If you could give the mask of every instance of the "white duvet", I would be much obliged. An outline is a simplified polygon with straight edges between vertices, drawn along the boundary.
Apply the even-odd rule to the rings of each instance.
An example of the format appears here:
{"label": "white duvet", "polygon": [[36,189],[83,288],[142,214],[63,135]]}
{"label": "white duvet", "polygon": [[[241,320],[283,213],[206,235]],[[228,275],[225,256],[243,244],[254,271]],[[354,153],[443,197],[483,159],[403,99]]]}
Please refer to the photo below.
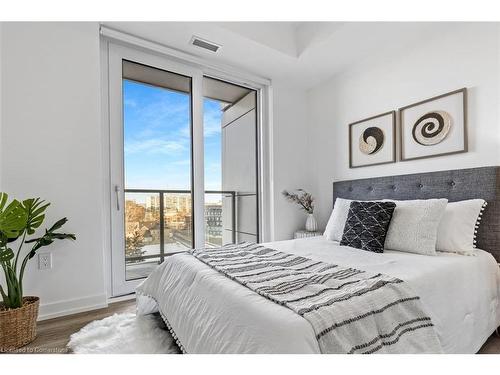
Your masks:
{"label": "white duvet", "polygon": [[[313,330],[308,321],[287,308],[274,303],[212,269],[189,254],[184,253],[169,257],[137,289],[138,313],[145,314],[160,311],[168,321],[187,353],[319,353],[319,348]],[[500,275],[498,266],[491,254],[481,250],[475,251],[476,256],[467,256],[445,253],[431,256],[389,251],[382,254],[373,253],[339,245],[322,237],[309,238],[269,243],[262,245],[281,251],[304,256],[312,259],[384,274],[400,278],[408,283],[421,298],[422,303],[433,322],[444,353],[476,353],[500,323],[499,297]]]}

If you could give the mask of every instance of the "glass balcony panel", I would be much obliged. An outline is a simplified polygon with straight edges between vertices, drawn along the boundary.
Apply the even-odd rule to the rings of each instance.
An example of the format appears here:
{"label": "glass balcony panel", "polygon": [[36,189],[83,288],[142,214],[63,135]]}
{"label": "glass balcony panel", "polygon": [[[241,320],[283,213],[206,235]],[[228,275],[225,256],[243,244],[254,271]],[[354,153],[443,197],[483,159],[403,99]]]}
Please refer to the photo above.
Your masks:
{"label": "glass balcony panel", "polygon": [[228,244],[234,243],[234,239],[232,234],[233,230],[233,222],[234,218],[233,207],[233,199],[234,193],[229,192],[221,193],[211,193],[205,193],[205,246],[210,247],[219,247]]}
{"label": "glass balcony panel", "polygon": [[160,239],[159,235],[160,217],[159,193],[125,193],[125,250],[126,280],[130,280],[147,276],[152,268],[158,264],[159,259],[151,258],[154,255],[159,255],[159,249]]}
{"label": "glass balcony panel", "polygon": [[143,259],[140,261],[132,262],[128,261],[126,265],[126,276],[127,280],[133,280],[140,279],[148,277],[151,272],[160,264],[160,256],[155,258]]}
{"label": "glass balcony panel", "polygon": [[170,255],[178,252],[185,251],[193,247],[192,216],[192,204],[191,193],[172,193],[168,192],[163,194],[164,208],[164,251],[165,255]]}

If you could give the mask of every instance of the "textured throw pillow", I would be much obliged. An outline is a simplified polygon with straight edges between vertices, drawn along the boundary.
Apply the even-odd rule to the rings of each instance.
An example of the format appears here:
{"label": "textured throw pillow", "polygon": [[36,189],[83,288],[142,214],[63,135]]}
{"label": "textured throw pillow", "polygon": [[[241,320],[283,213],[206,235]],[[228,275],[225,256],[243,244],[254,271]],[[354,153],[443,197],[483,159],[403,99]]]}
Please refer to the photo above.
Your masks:
{"label": "textured throw pillow", "polygon": [[466,255],[472,255],[475,247],[475,238],[480,222],[480,217],[487,203],[484,199],[473,199],[462,201],[448,203],[443,216],[439,225],[437,235],[436,250],[446,252],[451,252]]}
{"label": "textured throw pillow", "polygon": [[387,235],[385,246],[386,249],[428,255],[435,255],[436,251],[437,230],[447,204],[447,199],[430,199],[426,200],[413,200],[403,201],[383,200],[389,202],[395,202],[396,205]]}
{"label": "textured throw pillow", "polygon": [[341,198],[337,198],[335,201],[334,207],[324,232],[324,236],[329,240],[334,241],[341,241],[343,234],[345,225],[348,215],[350,207],[352,200],[345,199]]}
{"label": "textured throw pillow", "polygon": [[382,253],[384,249],[384,244],[386,239],[386,235],[396,204],[392,202],[379,202],[375,201],[369,202],[352,201],[350,207],[343,234],[340,245],[347,246],[378,253]]}

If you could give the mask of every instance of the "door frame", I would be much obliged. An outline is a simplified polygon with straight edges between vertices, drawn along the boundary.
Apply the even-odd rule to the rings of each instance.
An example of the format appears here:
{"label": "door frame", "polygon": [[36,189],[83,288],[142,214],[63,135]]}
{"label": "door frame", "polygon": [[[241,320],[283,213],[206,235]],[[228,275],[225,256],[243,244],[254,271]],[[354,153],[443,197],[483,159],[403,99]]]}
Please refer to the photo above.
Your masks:
{"label": "door frame", "polygon": [[126,280],[126,269],[123,251],[125,246],[124,231],[124,207],[125,203],[124,190],[124,158],[122,61],[126,60],[189,77],[191,78],[191,172],[192,222],[193,229],[194,247],[201,247],[204,242],[204,176],[203,107],[201,94],[201,87],[203,76],[201,70],[175,62],[160,56],[124,46],[110,43],[108,48],[109,126],[109,143],[110,183],[108,192],[110,200],[111,248],[111,295],[115,297],[132,293],[142,280]]}
{"label": "door frame", "polygon": [[[109,50],[112,45],[123,47],[167,60],[173,64],[181,64],[185,68],[191,67],[201,72],[201,77],[207,76],[253,89],[257,92],[258,171],[259,183],[259,236],[261,242],[274,241],[274,222],[273,149],[273,89],[271,80],[250,73],[212,62],[190,54],[100,25],[101,41],[100,45],[101,59],[101,114],[103,177],[103,206],[108,208],[103,215],[103,252],[106,289],[109,297],[116,296],[113,292],[112,267],[111,252],[112,242],[111,218],[114,193],[112,189],[110,157],[110,118],[109,97]],[[203,166],[203,148],[201,148],[201,155],[192,160],[200,159]],[[198,113],[202,117],[202,103],[198,103]],[[203,167],[197,175],[197,179],[203,179]],[[204,227],[204,219],[197,225],[198,229]],[[203,219],[203,214],[194,212],[194,216]],[[198,199],[204,200],[204,194],[200,193]],[[200,141],[203,145],[203,133]],[[201,79],[198,85],[203,84]]]}

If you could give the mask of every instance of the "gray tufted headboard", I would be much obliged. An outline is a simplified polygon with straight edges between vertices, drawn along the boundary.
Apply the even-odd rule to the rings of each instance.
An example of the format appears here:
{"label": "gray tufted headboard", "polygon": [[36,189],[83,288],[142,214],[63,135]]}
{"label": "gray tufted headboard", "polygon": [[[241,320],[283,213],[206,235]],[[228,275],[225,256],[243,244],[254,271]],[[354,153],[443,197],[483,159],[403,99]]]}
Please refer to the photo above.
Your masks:
{"label": "gray tufted headboard", "polygon": [[492,166],[467,169],[453,170],[416,174],[381,177],[337,182],[333,182],[333,203],[337,197],[356,200],[393,199],[405,200],[414,199],[447,198],[450,202],[478,198],[485,199],[488,203],[483,215],[477,236],[477,247],[490,252],[500,263],[500,167]]}

